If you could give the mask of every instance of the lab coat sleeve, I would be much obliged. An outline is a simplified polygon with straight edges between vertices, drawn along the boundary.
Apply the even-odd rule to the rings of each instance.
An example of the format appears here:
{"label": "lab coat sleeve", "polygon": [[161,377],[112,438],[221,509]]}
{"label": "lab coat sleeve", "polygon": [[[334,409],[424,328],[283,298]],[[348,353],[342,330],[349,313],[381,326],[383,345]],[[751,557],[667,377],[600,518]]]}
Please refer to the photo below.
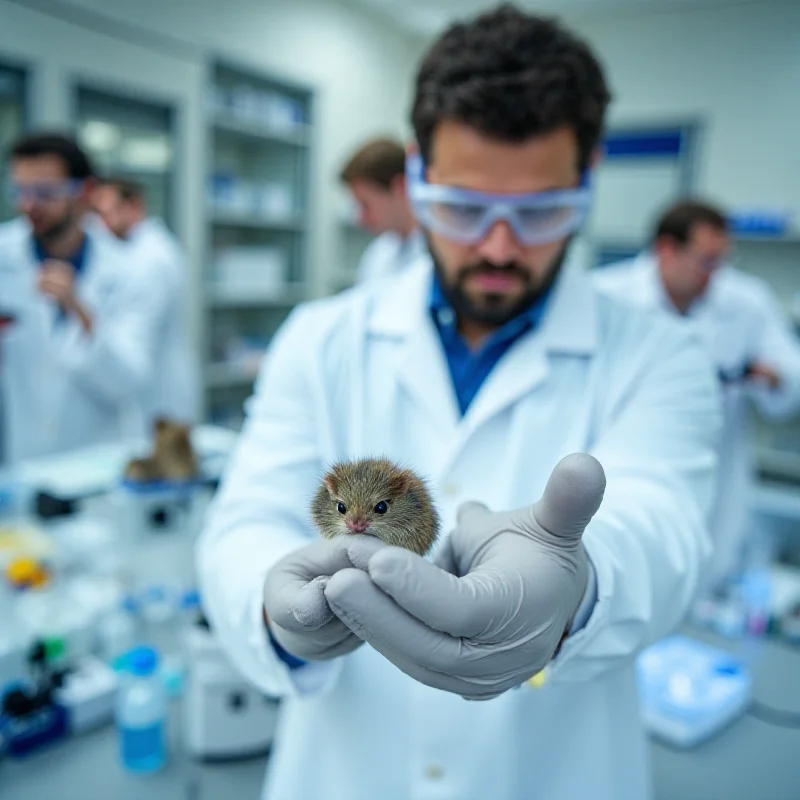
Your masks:
{"label": "lab coat sleeve", "polygon": [[[93,321],[93,330],[87,334],[76,320],[70,320],[56,340],[62,362],[87,388],[112,403],[128,402],[142,393],[153,379],[156,351],[165,316],[170,310],[169,297],[159,282],[147,273],[137,273],[132,268],[118,274],[109,284],[104,302],[89,310]],[[130,266],[122,263],[122,270]]]}
{"label": "lab coat sleeve", "polygon": [[707,525],[716,482],[717,449],[721,420],[720,393],[709,361],[690,331],[674,329],[671,323],[669,335],[660,334],[654,346],[644,349],[645,359],[636,380],[615,400],[614,409],[607,409],[593,452],[605,470],[607,483],[602,505],[582,537],[596,575],[596,601],[585,626],[568,637],[551,665],[552,680],[587,681],[630,660],[636,653],[674,628],[685,614],[696,588],[699,575],[712,550]]}
{"label": "lab coat sleeve", "polygon": [[263,365],[254,395],[247,403],[247,421],[198,542],[197,565],[204,610],[227,655],[243,675],[264,692],[275,697],[324,691],[334,683],[340,667],[339,660],[311,663],[291,670],[271,646],[262,613],[264,578],[272,566],[286,554],[314,540],[308,516],[309,503],[324,469],[319,450],[308,365],[311,358],[308,342],[313,326],[301,309],[295,310],[274,339]]}
{"label": "lab coat sleeve", "polygon": [[762,291],[754,291],[750,298],[758,310],[759,331],[754,355],[755,359],[775,369],[781,377],[781,386],[776,390],[759,387],[751,388],[750,393],[762,413],[774,419],[786,418],[800,410],[800,340],[791,328],[787,316],[781,309],[778,301],[767,287],[758,287]]}

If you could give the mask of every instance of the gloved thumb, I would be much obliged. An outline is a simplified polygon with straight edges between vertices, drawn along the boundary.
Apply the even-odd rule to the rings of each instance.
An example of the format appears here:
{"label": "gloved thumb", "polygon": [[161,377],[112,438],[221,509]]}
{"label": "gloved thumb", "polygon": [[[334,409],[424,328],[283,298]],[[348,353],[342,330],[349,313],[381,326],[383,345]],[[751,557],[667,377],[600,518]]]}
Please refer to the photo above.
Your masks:
{"label": "gloved thumb", "polygon": [[598,460],[586,453],[576,453],[567,456],[558,463],[551,474],[541,498],[533,507],[533,512],[537,521],[547,532],[561,540],[579,541],[585,528],[599,508],[602,501],[606,483],[604,471]]}
{"label": "gloved thumb", "polygon": [[304,629],[315,630],[325,624],[334,616],[325,598],[324,592],[330,578],[326,576],[320,576],[311,581],[298,591],[291,606],[291,611],[294,617]]}

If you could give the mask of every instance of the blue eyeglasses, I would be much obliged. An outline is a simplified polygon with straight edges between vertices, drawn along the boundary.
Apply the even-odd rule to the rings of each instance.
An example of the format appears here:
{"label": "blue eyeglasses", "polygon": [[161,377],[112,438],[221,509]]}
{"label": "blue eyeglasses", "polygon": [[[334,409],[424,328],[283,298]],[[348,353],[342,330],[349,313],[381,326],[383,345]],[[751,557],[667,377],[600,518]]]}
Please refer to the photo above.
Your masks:
{"label": "blue eyeglasses", "polygon": [[420,155],[414,154],[406,158],[407,193],[414,212],[422,226],[457,243],[470,245],[479,243],[497,222],[504,221],[510,226],[519,242],[525,246],[550,244],[576,232],[587,218],[591,202],[588,170],[583,174],[580,187],[573,189],[524,194],[492,194],[427,183],[424,176],[424,164]]}
{"label": "blue eyeglasses", "polygon": [[7,194],[10,202],[17,205],[23,202],[30,202],[44,204],[78,196],[83,188],[84,180],[65,180],[56,182],[40,183],[25,185],[9,184],[7,188]]}

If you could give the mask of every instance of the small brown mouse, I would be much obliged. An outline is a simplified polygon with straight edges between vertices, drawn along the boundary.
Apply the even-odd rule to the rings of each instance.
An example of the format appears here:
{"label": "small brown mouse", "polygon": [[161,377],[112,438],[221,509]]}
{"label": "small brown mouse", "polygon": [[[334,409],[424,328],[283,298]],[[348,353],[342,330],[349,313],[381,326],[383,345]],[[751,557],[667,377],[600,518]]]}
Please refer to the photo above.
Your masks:
{"label": "small brown mouse", "polygon": [[440,520],[424,481],[411,470],[402,468],[385,458],[366,458],[334,464],[322,481],[312,503],[312,518],[321,535],[326,538],[350,534],[364,534],[373,535],[390,545],[404,547],[420,555],[426,555],[439,534]]}
{"label": "small brown mouse", "polygon": [[160,417],[154,424],[154,449],[152,455],[144,458],[132,459],[125,468],[125,477],[129,480],[140,483],[168,480],[173,481],[187,481],[197,476],[198,470],[196,457],[192,446],[189,426]]}

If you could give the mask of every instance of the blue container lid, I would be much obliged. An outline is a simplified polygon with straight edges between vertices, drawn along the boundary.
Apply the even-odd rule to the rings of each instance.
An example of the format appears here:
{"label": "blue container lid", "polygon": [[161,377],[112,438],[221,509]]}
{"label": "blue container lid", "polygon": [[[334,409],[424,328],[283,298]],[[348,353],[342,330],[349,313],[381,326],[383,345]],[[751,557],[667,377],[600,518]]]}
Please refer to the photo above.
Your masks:
{"label": "blue container lid", "polygon": [[137,600],[134,596],[130,595],[125,595],[120,603],[120,608],[125,611],[130,613],[134,613],[138,612],[139,608],[139,604]]}
{"label": "blue container lid", "polygon": [[146,602],[162,602],[168,599],[166,587],[159,585],[151,585],[144,591],[142,599]]}
{"label": "blue container lid", "polygon": [[152,648],[143,646],[135,648],[128,653],[126,660],[126,665],[129,672],[140,677],[146,677],[152,675],[155,671],[158,664],[158,653]]}
{"label": "blue container lid", "polygon": [[198,591],[192,590],[194,591],[188,591],[184,593],[180,600],[180,605],[183,610],[190,609],[199,608],[200,604],[200,596]]}

